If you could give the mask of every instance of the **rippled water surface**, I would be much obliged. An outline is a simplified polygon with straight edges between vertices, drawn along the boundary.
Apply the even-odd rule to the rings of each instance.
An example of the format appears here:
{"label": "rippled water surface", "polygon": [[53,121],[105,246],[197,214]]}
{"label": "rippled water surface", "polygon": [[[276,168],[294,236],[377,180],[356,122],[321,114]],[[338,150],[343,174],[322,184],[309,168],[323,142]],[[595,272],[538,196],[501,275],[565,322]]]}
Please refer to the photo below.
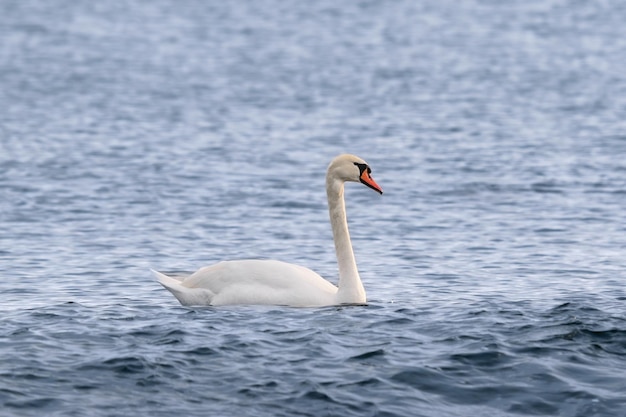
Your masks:
{"label": "rippled water surface", "polygon": [[[190,1],[112,2],[6,0],[0,20],[0,416],[518,416],[623,416],[626,409],[626,292],[626,7],[619,1],[382,1],[378,2]],[[356,256],[369,298],[368,306],[303,309],[277,307],[184,308],[154,280],[149,270],[188,271],[223,259],[274,258],[305,265],[336,282],[336,267],[323,187],[325,167],[338,152],[356,153],[368,161],[384,196],[356,184],[347,186],[347,208]]]}

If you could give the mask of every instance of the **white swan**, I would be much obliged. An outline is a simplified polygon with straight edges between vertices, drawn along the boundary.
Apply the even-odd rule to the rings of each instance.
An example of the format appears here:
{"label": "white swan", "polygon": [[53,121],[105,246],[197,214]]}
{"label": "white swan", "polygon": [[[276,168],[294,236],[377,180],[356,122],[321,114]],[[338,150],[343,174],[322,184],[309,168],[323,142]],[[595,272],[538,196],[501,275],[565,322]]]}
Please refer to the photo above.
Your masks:
{"label": "white swan", "polygon": [[334,158],[327,169],[326,180],[326,187],[330,218],[339,270],[338,287],[332,284],[310,269],[296,265],[274,260],[246,260],[224,261],[200,269],[191,275],[180,280],[155,271],[159,282],[177,298],[182,305],[208,306],[244,304],[253,305],[284,305],[301,307],[338,305],[343,304],[365,304],[366,296],[357,268],[349,234],[344,201],[344,181],[360,182],[382,194],[382,188],[371,178],[371,170],[365,161],[354,155],[344,154]]}

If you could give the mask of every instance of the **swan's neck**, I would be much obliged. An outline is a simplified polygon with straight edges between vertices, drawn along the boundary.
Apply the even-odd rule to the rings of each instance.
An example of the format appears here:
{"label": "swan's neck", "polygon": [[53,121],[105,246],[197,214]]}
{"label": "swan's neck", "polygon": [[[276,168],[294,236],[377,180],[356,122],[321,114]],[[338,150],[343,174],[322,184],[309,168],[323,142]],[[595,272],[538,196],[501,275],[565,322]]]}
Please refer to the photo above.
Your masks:
{"label": "swan's neck", "polygon": [[344,197],[344,185],[342,181],[327,179],[327,193],[330,217],[339,271],[339,277],[337,297],[338,304],[357,304],[366,302],[366,294],[359,275],[351,243],[348,227],[346,213]]}

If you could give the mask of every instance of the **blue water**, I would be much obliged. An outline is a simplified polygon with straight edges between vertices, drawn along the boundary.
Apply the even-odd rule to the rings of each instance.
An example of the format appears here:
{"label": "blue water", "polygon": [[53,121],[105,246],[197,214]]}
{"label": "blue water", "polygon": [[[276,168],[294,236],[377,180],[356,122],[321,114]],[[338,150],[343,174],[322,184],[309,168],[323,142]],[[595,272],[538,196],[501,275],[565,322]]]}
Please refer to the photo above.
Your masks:
{"label": "blue water", "polygon": [[[177,1],[123,2],[2,0],[0,32],[0,415],[5,416],[554,416],[624,416],[626,404],[626,6],[620,0],[442,1]],[[336,267],[323,186],[327,162],[342,151],[366,158],[385,194],[381,196],[355,183],[347,189],[348,215],[358,264],[369,298],[369,306],[311,309],[273,307],[184,308],[154,280],[149,270],[188,271],[223,259],[273,258],[304,265],[336,282]]]}

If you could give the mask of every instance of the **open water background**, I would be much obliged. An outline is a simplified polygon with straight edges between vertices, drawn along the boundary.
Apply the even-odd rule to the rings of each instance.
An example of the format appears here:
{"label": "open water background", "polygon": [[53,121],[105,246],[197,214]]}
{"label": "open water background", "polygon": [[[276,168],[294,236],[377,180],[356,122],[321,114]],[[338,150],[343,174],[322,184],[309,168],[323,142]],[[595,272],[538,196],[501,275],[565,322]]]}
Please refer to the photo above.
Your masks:
{"label": "open water background", "polygon": [[[620,0],[440,1],[174,1],[0,0],[0,415],[5,416],[574,416],[624,416],[626,412],[626,4]],[[334,281],[336,268],[324,193],[324,171],[331,158],[344,151],[365,157],[386,194],[380,196],[354,183],[347,190],[347,207],[356,256],[370,301],[367,307],[300,309],[277,307],[184,308],[154,280],[148,269],[190,271],[222,259],[274,258],[305,265]]]}

